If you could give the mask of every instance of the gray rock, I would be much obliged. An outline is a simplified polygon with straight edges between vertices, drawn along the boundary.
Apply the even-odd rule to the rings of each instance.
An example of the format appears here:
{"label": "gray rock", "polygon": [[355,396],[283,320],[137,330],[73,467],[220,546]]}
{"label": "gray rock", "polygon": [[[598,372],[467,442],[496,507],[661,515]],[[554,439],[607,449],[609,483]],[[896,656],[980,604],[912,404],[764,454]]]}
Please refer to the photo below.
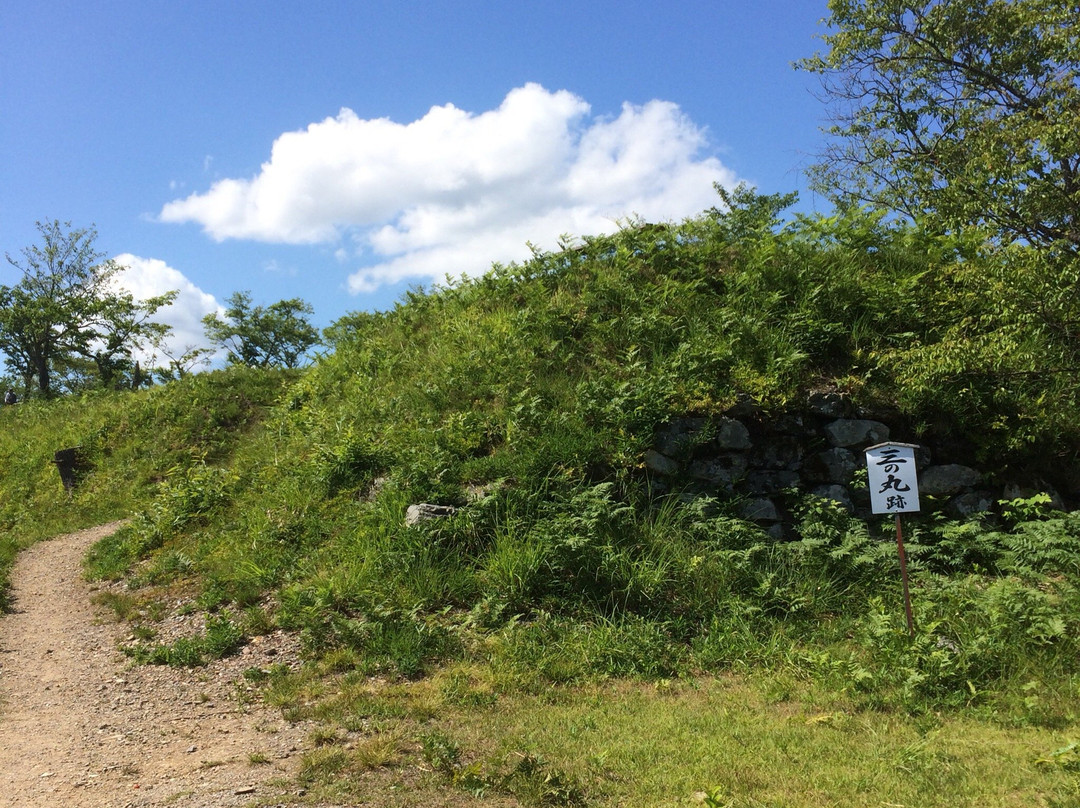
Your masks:
{"label": "gray rock", "polygon": [[650,449],[645,452],[644,461],[647,468],[659,474],[667,476],[676,476],[681,470],[681,465],[676,461],[668,457],[653,449]]}
{"label": "gray rock", "polygon": [[833,485],[817,486],[811,490],[811,493],[817,496],[837,502],[849,512],[854,512],[855,508],[850,492],[845,486],[833,484]]}
{"label": "gray rock", "polygon": [[834,447],[846,447],[875,444],[888,440],[890,432],[887,426],[877,421],[861,419],[839,419],[824,427],[825,434]]}
{"label": "gray rock", "polygon": [[989,491],[972,491],[960,495],[951,500],[946,507],[946,513],[953,518],[961,519],[990,510],[993,504],[993,498]]}
{"label": "gray rock", "polygon": [[795,437],[787,435],[775,435],[768,437],[759,443],[751,454],[750,459],[751,466],[764,469],[787,470],[797,470],[801,467],[804,453],[803,443]]}
{"label": "gray rock", "polygon": [[858,459],[854,452],[844,448],[834,447],[828,450],[815,454],[804,464],[804,474],[814,481],[844,485],[851,481],[858,467]]}
{"label": "gray rock", "polygon": [[452,516],[456,513],[456,509],[452,506],[447,506],[424,503],[409,505],[406,512],[405,522],[406,526],[415,526],[425,521]]}
{"label": "gray rock", "polygon": [[726,454],[715,457],[699,460],[692,463],[689,468],[690,477],[729,488],[745,476],[747,468],[746,458],[740,454]]}
{"label": "gray rock", "polygon": [[801,478],[797,472],[784,470],[754,471],[747,474],[745,480],[745,487],[748,493],[760,495],[777,493],[785,489],[796,488],[801,484]]}
{"label": "gray rock", "polygon": [[759,522],[781,522],[781,516],[777,507],[771,499],[761,498],[750,500],[742,504],[739,509],[739,516],[744,520]]}
{"label": "gray rock", "polygon": [[1056,510],[1065,510],[1064,501],[1061,496],[1053,487],[1039,481],[1035,481],[1026,485],[1014,482],[1008,483],[1004,486],[1001,498],[1006,501],[1017,499],[1029,499],[1039,494],[1044,493],[1050,497],[1049,507]]}
{"label": "gray rock", "polygon": [[957,464],[947,464],[943,465],[932,466],[922,471],[919,477],[919,493],[931,496],[949,496],[958,494],[976,485],[979,481],[980,475],[976,470],[969,467]]}
{"label": "gray rock", "polygon": [[371,483],[367,490],[359,495],[359,500],[367,502],[374,501],[387,484],[389,482],[389,478],[385,476],[377,476]]}
{"label": "gray rock", "polygon": [[715,422],[716,432],[714,443],[720,450],[745,450],[752,446],[749,431],[744,424],[737,420],[726,417],[722,417]]}

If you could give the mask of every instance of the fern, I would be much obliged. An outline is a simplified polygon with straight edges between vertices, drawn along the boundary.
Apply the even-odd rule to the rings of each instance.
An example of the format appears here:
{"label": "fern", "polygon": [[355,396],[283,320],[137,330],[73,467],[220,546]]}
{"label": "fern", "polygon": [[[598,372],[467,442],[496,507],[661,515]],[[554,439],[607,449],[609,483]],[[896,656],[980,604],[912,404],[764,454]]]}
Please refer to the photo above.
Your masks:
{"label": "fern", "polygon": [[994,534],[1003,549],[1000,563],[1001,571],[1021,575],[1039,575],[1062,574],[1074,579],[1080,577],[1080,512],[1074,512],[1055,519],[1021,523],[1012,534]]}

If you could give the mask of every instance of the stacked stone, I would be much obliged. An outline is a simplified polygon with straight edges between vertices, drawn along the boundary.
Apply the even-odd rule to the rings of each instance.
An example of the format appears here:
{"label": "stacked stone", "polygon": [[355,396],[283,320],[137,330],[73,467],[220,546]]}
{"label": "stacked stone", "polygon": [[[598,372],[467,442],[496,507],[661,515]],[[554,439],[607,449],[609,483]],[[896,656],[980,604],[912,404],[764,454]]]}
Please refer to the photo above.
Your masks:
{"label": "stacked stone", "polygon": [[[811,396],[802,412],[769,418],[745,401],[720,418],[690,417],[672,419],[658,431],[644,459],[657,490],[685,489],[692,495],[739,501],[739,515],[767,527],[774,536],[783,536],[789,516],[782,505],[791,489],[834,500],[859,517],[870,517],[869,491],[854,484],[858,469],[865,468],[864,449],[894,437],[888,425],[875,419],[857,417],[843,396],[828,393]],[[1002,495],[984,484],[984,475],[971,467],[952,463],[932,466],[929,447],[921,447],[917,455],[923,510],[941,510],[957,518],[988,510]]]}

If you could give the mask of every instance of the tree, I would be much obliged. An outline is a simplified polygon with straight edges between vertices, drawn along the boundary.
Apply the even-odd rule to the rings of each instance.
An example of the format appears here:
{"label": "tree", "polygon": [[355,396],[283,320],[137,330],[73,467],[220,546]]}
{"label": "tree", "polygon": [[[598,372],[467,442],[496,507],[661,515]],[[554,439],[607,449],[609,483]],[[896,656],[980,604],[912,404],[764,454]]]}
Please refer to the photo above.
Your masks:
{"label": "tree", "polygon": [[168,346],[162,339],[154,342],[155,349],[160,352],[167,361],[165,365],[153,368],[152,374],[163,383],[186,378],[199,366],[208,366],[216,349],[188,344],[178,350]]}
{"label": "tree", "polygon": [[318,331],[307,321],[314,311],[309,304],[298,298],[279,301],[266,307],[252,305],[250,292],[236,292],[228,298],[224,318],[212,313],[203,318],[205,333],[211,342],[226,349],[228,362],[257,367],[278,366],[294,369],[302,362],[307,351],[320,342]]}
{"label": "tree", "polygon": [[170,327],[149,321],[151,315],[175,298],[175,291],[139,303],[116,287],[116,276],[123,268],[95,249],[96,229],[71,229],[71,223],[37,222],[42,243],[23,249],[21,261],[6,255],[8,262],[24,275],[14,287],[0,286],[0,350],[5,354],[7,367],[23,378],[27,392],[35,386],[42,396],[54,395],[53,375],[67,368],[80,367],[79,376],[84,376],[87,362],[92,362],[100,384],[115,386],[124,373],[134,368],[133,353],[148,340],[166,334]]}
{"label": "tree", "polygon": [[947,232],[978,225],[1000,246],[1018,242],[1074,257],[1080,253],[1080,35],[1080,7],[1071,0],[830,0],[828,53],[801,62],[802,67],[821,74],[827,99],[832,102],[835,123],[829,131],[837,137],[814,169],[817,187],[838,200],[867,202],[900,212]]}
{"label": "tree", "polygon": [[1080,148],[1080,6],[1067,0],[829,0],[828,53],[804,61],[801,66],[820,73],[835,116],[834,141],[815,168],[816,185],[842,204],[867,202],[877,209],[901,212],[926,230],[956,237],[964,252],[938,304],[954,318],[938,344],[915,346],[895,372],[934,379],[927,389],[940,389],[945,382],[983,405],[1018,393],[1056,413],[1072,413],[1080,386]]}

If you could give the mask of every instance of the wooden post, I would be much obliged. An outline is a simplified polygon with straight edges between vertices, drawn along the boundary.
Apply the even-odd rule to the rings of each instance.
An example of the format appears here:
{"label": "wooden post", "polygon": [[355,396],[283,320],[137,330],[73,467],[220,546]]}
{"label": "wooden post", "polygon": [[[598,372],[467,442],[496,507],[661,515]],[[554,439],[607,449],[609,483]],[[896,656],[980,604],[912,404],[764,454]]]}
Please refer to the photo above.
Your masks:
{"label": "wooden post", "polygon": [[902,537],[901,522],[900,515],[896,513],[896,537],[900,562],[902,579],[905,610],[909,634],[913,639],[915,635],[910,595],[905,552]]}

